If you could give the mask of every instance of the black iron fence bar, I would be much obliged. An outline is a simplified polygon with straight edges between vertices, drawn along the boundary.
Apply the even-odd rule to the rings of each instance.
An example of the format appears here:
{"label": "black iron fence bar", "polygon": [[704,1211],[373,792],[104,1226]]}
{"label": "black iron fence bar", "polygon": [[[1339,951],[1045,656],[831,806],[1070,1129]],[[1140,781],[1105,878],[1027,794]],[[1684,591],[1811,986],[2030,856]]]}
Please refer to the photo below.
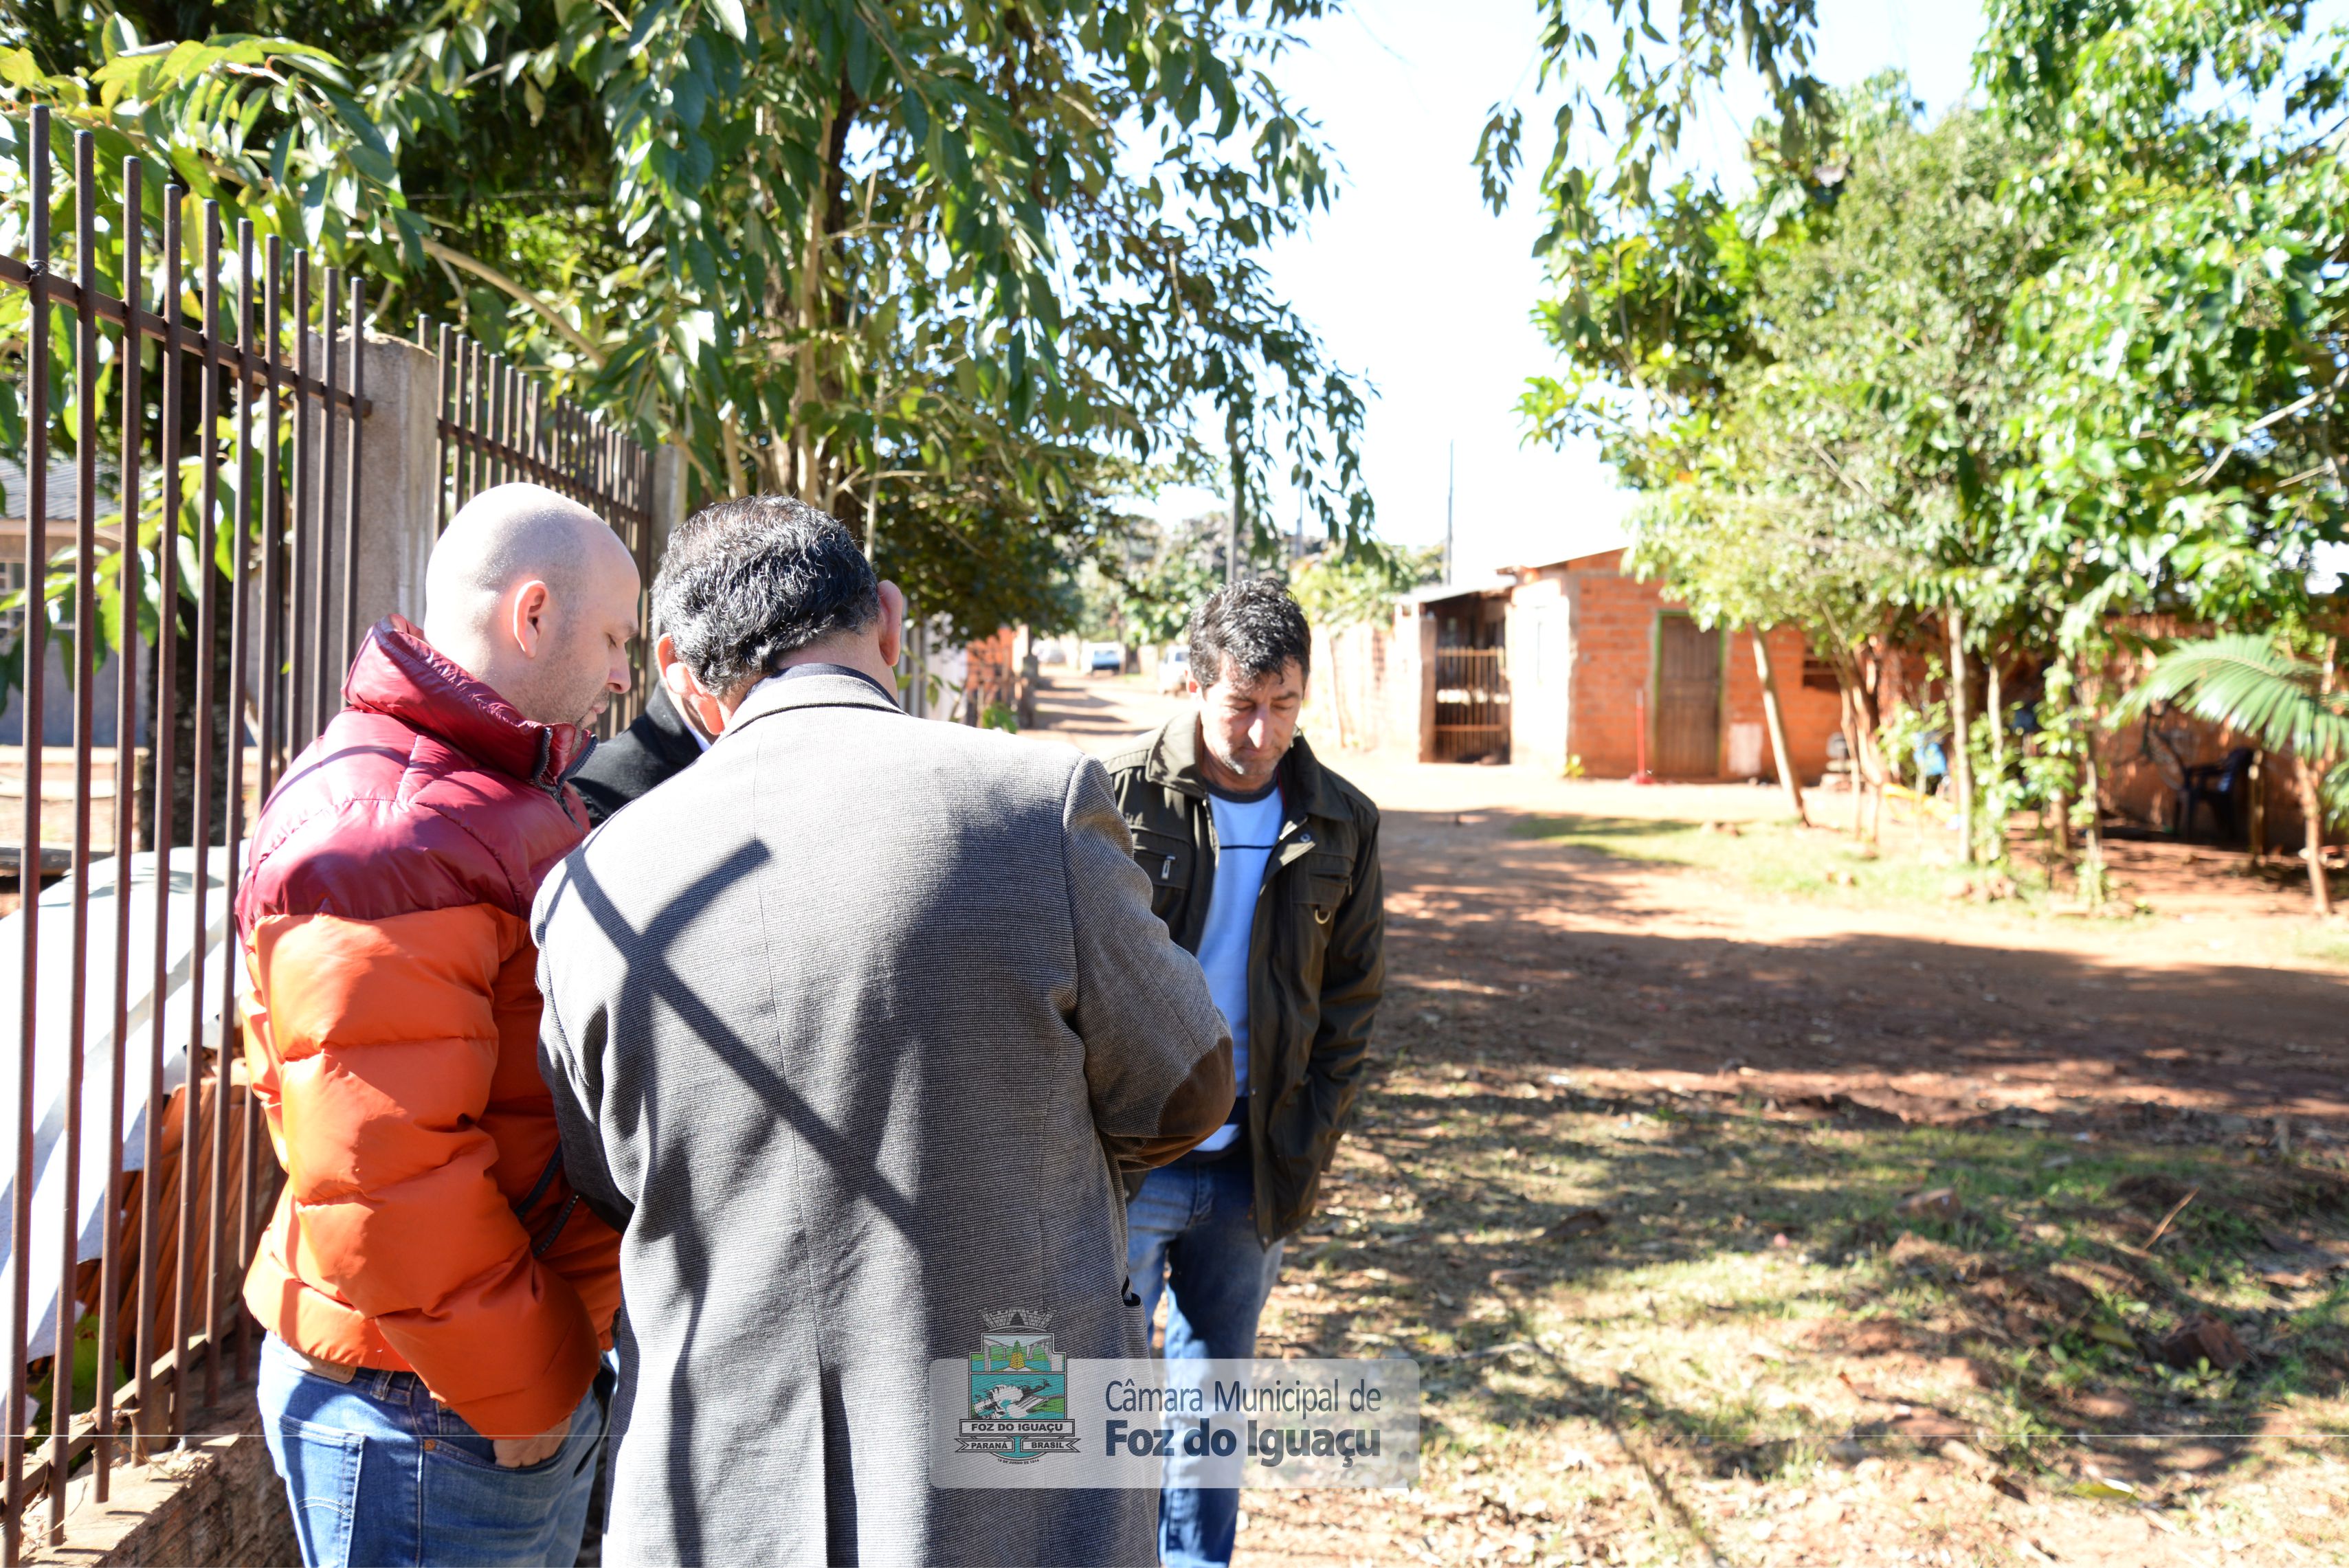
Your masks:
{"label": "black iron fence bar", "polygon": [[[31,1198],[36,1078],[37,921],[28,917],[22,923],[22,984],[17,1037],[16,1166],[11,1212],[11,1321],[6,1386],[7,1437],[5,1460],[5,1560],[12,1567],[21,1555],[25,1447],[23,1413],[27,1373]],[[29,779],[37,780],[40,705],[34,675],[41,664],[43,606],[39,585],[45,581],[49,355],[48,278],[45,270],[29,281],[30,328],[26,335],[26,584],[20,624],[25,671],[25,749]],[[32,161],[30,240],[36,254],[46,262],[50,253],[48,143],[49,118],[46,108],[35,109],[31,129],[37,153]],[[25,789],[19,867],[19,888],[38,888],[41,791],[35,786]]]}
{"label": "black iron fence bar", "polygon": [[[188,337],[183,334],[183,349],[255,381],[264,380],[264,356],[252,349]],[[329,400],[346,415],[355,405],[362,417],[372,410],[347,387],[329,387],[324,380],[309,377],[296,385],[295,376],[280,371],[280,385],[306,399]],[[54,307],[76,310],[82,309],[82,285],[42,270],[42,292]],[[134,315],[132,309],[93,285],[91,308],[100,321],[121,326]],[[0,282],[29,291],[36,269],[18,258],[0,254]],[[169,336],[170,317],[140,306],[134,313],[141,335],[160,342]]]}
{"label": "black iron fence bar", "polygon": [[[254,390],[251,382],[239,378],[235,440],[237,469],[231,588],[227,779],[224,885],[233,890],[238,884],[239,850],[245,830],[244,765],[250,542],[261,528],[254,504],[254,465],[252,440]],[[222,1242],[224,1236],[230,1100],[232,1020],[235,1017],[237,956],[233,950],[223,953],[220,979],[221,1055],[215,1095],[214,1160],[208,1229],[213,1240],[214,1284],[207,1299],[206,1341],[216,1347],[222,1340]],[[240,346],[251,342],[254,230],[250,220],[239,221],[236,302],[232,328]],[[249,1091],[243,1097],[243,1201],[238,1219],[236,1260],[251,1257],[250,1200],[255,1098]],[[236,1334],[240,1360],[248,1339],[244,1315],[231,1309],[229,1329]],[[217,1355],[207,1357],[207,1404],[217,1403]]]}
{"label": "black iron fence bar", "polygon": [[[101,1236],[100,1284],[96,1361],[99,1369],[93,1410],[95,1497],[108,1500],[114,1423],[114,1368],[119,1363],[119,1312],[121,1291],[119,1225],[122,1190],[123,1086],[128,1061],[129,974],[130,902],[118,859],[112,986],[108,1189]],[[119,856],[133,839],[134,769],[127,764],[136,729],[138,637],[126,635],[121,641],[117,679],[114,841]],[[126,333],[118,363],[122,387],[122,436],[119,481],[123,497],[140,494],[139,458],[143,441],[143,336]],[[123,279],[133,318],[141,272],[142,164],[131,155],[124,166]],[[140,593],[140,554],[135,546],[135,504],[125,505],[124,547],[119,552],[120,605],[127,624]]]}
{"label": "black iron fence bar", "polygon": [[[197,541],[194,578],[187,584],[195,593],[195,676],[188,766],[196,795],[187,845],[195,854],[197,939],[191,945],[191,996],[204,995],[203,892],[212,849],[212,522],[219,502],[219,379],[207,363],[197,388]],[[179,1262],[171,1289],[171,1346],[186,1365],[188,1340],[195,1315],[195,1175],[205,1167],[195,1112],[197,1068],[204,1057],[204,1008],[188,1008],[188,1088],[179,1105]],[[212,339],[221,332],[221,208],[204,201],[204,227],[199,240],[204,274],[198,281],[203,335]],[[191,1407],[185,1384],[171,1388],[171,1430],[186,1433]]]}
{"label": "black iron fence bar", "polygon": [[[449,471],[450,457],[446,431],[451,423],[456,390],[450,354],[453,328],[445,323],[438,327],[435,363],[436,398],[435,403],[435,539],[446,530],[449,515]],[[424,326],[419,323],[419,347],[425,335]]]}
{"label": "black iron fence bar", "polygon": [[265,242],[263,273],[265,399],[263,497],[262,602],[264,607],[262,639],[262,687],[260,699],[261,794],[266,799],[289,756],[280,748],[286,710],[286,681],[279,673],[286,662],[282,619],[277,608],[286,592],[283,570],[285,500],[281,465],[281,407],[278,395],[282,381],[283,304],[282,295],[283,263],[280,237],[272,234]]}
{"label": "black iron fence bar", "polygon": [[[292,432],[293,497],[289,552],[290,599],[297,605],[313,583],[316,542],[305,522],[316,441],[306,407],[296,406]],[[297,612],[289,614],[289,755],[305,749],[313,735],[311,721],[316,710],[316,660],[307,636],[306,617]],[[294,320],[294,356],[297,379],[309,377],[311,366],[309,256],[297,249],[293,258]]]}
{"label": "black iron fence bar", "polygon": [[[339,546],[342,569],[339,599],[340,635],[336,672],[347,671],[357,648],[357,531],[364,422],[354,417],[349,422]],[[349,377],[351,407],[364,411],[365,356],[363,349],[365,288],[362,279],[349,279],[346,327],[350,338]],[[335,682],[338,699],[341,681],[338,673]]]}
{"label": "black iron fence bar", "polygon": [[[462,454],[478,453],[484,467],[492,459],[514,466],[518,478],[542,483],[584,502],[611,521],[649,523],[648,512],[635,505],[616,499],[600,488],[599,465],[589,463],[586,474],[543,460],[521,449],[504,443],[446,418],[440,422],[440,436],[460,452],[460,468],[465,460]],[[460,489],[459,505],[483,488],[488,485]]]}
{"label": "black iron fence bar", "polygon": [[[162,504],[156,580],[160,620],[154,677],[155,703],[150,748],[153,769],[153,939],[149,1011],[148,1157],[142,1186],[140,1387],[134,1423],[142,1439],[137,1456],[145,1460],[155,1437],[172,1430],[168,1409],[160,1427],[150,1367],[163,1347],[155,1343],[160,1219],[158,1173],[161,1169],[165,1011],[159,1000],[168,994],[170,869],[176,826],[168,791],[176,779],[177,554],[170,545],[178,525],[180,474],[181,319],[182,247],[181,188],[167,186],[163,211],[164,302],[172,314],[159,369],[161,418],[159,438]],[[171,1351],[175,1367],[181,1357],[176,1344]]]}
{"label": "black iron fence bar", "polygon": [[[329,699],[339,692],[344,666],[337,661],[336,641],[329,636],[331,601],[330,584],[336,581],[335,494],[339,441],[336,422],[329,412],[317,415],[320,428],[317,456],[316,541],[315,596],[311,599],[317,664],[311,734],[322,732],[334,708]],[[339,351],[335,319],[341,284],[341,269],[330,265],[325,269],[320,296],[322,377],[330,386],[336,380]]]}
{"label": "black iron fence bar", "polygon": [[[95,601],[92,578],[96,538],[98,322],[92,303],[96,291],[96,184],[93,138],[85,132],[75,137],[77,262],[80,273],[77,307],[76,399],[77,508],[74,594],[74,799],[70,972],[86,975],[88,962],[88,876],[90,856]],[[62,1206],[68,1222],[61,1227],[60,1287],[53,1367],[53,1394],[59,1376],[67,1388],[62,1403],[52,1399],[51,1470],[63,1474],[70,1424],[73,1317],[62,1287],[78,1270],[78,1188],[87,1010],[87,988],[77,985],[69,991]],[[49,1540],[63,1540],[64,1489],[53,1487],[49,1501]],[[27,771],[27,789],[36,787],[39,775]]]}

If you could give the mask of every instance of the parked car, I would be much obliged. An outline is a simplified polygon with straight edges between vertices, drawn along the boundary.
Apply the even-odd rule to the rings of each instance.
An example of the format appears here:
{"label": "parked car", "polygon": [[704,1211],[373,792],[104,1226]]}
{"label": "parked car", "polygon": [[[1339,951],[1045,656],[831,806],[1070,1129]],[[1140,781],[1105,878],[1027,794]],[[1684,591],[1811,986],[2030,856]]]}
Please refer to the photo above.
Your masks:
{"label": "parked car", "polygon": [[1114,643],[1094,643],[1088,645],[1086,650],[1085,667],[1089,675],[1097,676],[1105,674],[1114,676],[1122,674],[1124,668],[1124,651],[1122,645]]}
{"label": "parked car", "polygon": [[1159,690],[1164,695],[1179,695],[1185,690],[1188,676],[1188,651],[1185,645],[1171,645],[1162,653],[1157,668]]}

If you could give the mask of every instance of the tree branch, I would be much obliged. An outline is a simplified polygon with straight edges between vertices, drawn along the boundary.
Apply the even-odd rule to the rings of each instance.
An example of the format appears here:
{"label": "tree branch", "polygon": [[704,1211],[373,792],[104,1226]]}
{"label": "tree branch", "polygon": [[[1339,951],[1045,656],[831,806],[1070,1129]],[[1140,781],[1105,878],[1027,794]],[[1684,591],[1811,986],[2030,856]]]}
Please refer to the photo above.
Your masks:
{"label": "tree branch", "polygon": [[550,325],[599,372],[605,367],[605,356],[544,299],[490,264],[429,236],[422,242],[427,253],[441,261],[471,272],[513,299],[530,307]]}

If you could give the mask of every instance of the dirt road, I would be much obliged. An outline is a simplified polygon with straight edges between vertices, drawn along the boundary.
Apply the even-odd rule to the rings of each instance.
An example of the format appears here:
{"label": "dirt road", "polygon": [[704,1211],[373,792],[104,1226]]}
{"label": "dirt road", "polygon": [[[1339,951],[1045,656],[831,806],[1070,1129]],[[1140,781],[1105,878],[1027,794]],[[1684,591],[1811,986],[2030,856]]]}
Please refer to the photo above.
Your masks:
{"label": "dirt road", "polygon": [[[1516,769],[1402,765],[1380,755],[1344,754],[1332,761],[1381,805],[1392,979],[1403,989],[1462,997],[1478,1020],[1471,1050],[1505,1047],[1627,1084],[1649,1080],[1788,1098],[1844,1092],[1913,1119],[1951,1119],[2008,1107],[2081,1117],[2137,1116],[2142,1108],[2172,1108],[2271,1124],[2277,1114],[2349,1139],[2349,1057],[2343,1028],[2349,987],[2338,967],[2277,959],[2275,934],[2309,928],[2293,897],[2165,896],[2166,919],[2119,924],[2000,918],[1979,912],[1840,904],[1732,890],[1704,874],[1515,836],[1528,818],[1671,819],[1733,824],[1785,819],[1776,791],[1740,785],[1655,787],[1544,779]],[[1127,682],[1058,683],[1041,707],[1046,732],[1103,753],[1176,707]]]}
{"label": "dirt road", "polygon": [[[1309,1233],[1295,1240],[1264,1327],[1264,1355],[1413,1355],[1427,1380],[1422,1486],[1410,1493],[1249,1492],[1241,1560],[1255,1565],[1381,1563],[2290,1563],[2349,1561],[2349,1460],[2332,1434],[2349,1427],[2349,1196],[2343,976],[2286,887],[2185,874],[2182,851],[2120,847],[2124,875],[2160,888],[2155,914],[2103,922],[1805,882],[1807,892],[1612,851],[1675,820],[1808,854],[1775,791],[1732,785],[1643,789],[1349,755],[1330,759],[1382,806],[1391,982],[1363,1108]],[[1045,698],[1046,732],[1101,753],[1176,709],[1129,683],[1065,681]],[[2207,1320],[2226,1326],[2221,1367],[2175,1348]]]}

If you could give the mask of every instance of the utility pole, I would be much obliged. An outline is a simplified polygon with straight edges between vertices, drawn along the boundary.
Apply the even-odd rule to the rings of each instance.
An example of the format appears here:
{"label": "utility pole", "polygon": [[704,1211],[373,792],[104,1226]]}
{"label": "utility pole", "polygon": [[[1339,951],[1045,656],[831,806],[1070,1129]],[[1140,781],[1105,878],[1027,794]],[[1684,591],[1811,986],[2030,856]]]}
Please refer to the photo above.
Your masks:
{"label": "utility pole", "polygon": [[1446,525],[1444,555],[1444,582],[1448,587],[1455,581],[1454,567],[1454,508],[1456,480],[1456,438],[1447,444],[1447,475]]}

